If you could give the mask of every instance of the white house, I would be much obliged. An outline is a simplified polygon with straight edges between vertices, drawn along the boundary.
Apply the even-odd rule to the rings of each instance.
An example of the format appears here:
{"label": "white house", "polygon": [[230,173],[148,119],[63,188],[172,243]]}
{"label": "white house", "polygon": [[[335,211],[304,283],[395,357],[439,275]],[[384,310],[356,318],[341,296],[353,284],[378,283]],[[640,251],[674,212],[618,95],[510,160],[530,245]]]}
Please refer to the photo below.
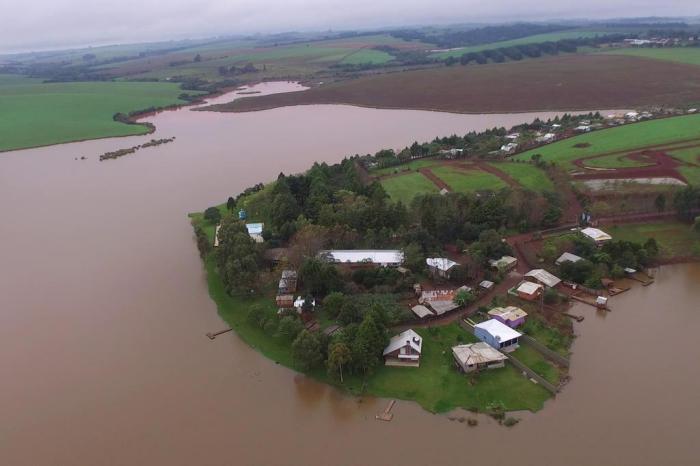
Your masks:
{"label": "white house", "polygon": [[391,338],[389,343],[384,350],[383,354],[385,361],[385,365],[390,366],[396,366],[419,367],[422,350],[422,337],[411,329],[409,329]]}
{"label": "white house", "polygon": [[556,135],[553,133],[547,133],[543,135],[536,138],[536,142],[541,143],[548,143],[556,139]]}
{"label": "white house", "polygon": [[510,327],[495,319],[491,319],[475,325],[474,330],[474,335],[482,341],[488,344],[494,348],[501,351],[508,352],[513,351],[519,347],[519,339],[522,335]]}
{"label": "white house", "polygon": [[575,263],[581,260],[583,260],[583,258],[574,254],[568,252],[564,252],[555,262],[556,265],[560,265],[564,263],[565,262],[570,262]]}
{"label": "white house", "polygon": [[262,231],[263,233],[264,223],[247,223],[246,228],[250,237],[256,242],[260,243],[263,242]]}
{"label": "white house", "polygon": [[221,226],[220,224],[216,226],[215,230],[214,247],[218,247],[220,242],[219,239],[219,232],[221,228]]}
{"label": "white house", "polygon": [[[297,312],[297,313],[301,313],[303,309],[303,307],[305,303],[305,298],[298,296],[294,302],[294,307]],[[316,304],[315,299],[313,299],[311,304],[312,308],[312,310],[314,310]]]}
{"label": "white house", "polygon": [[579,132],[590,132],[591,130],[591,126],[589,125],[581,125],[574,128],[574,131]]}
{"label": "white house", "polygon": [[517,143],[511,142],[501,146],[500,151],[506,154],[511,153],[517,149],[518,145]]}
{"label": "white house", "polygon": [[533,269],[524,275],[526,280],[533,281],[542,285],[548,288],[553,288],[557,286],[561,281],[560,279],[547,271],[543,269]]}
{"label": "white house", "polygon": [[597,245],[601,245],[606,242],[611,240],[613,238],[608,234],[601,230],[596,228],[588,227],[589,228],[582,229],[581,232],[583,235],[593,240]]}
{"label": "white house", "polygon": [[468,373],[483,369],[491,369],[504,367],[507,356],[483,342],[479,342],[470,344],[459,345],[452,348],[453,357],[457,365],[463,372]]}
{"label": "white house", "polygon": [[362,265],[366,264],[384,266],[398,266],[402,264],[404,259],[404,253],[400,250],[328,250],[319,252],[319,256],[333,263],[353,265]]}
{"label": "white house", "polygon": [[431,274],[438,277],[449,278],[451,273],[452,269],[460,265],[460,264],[447,258],[426,258],[426,263]]}

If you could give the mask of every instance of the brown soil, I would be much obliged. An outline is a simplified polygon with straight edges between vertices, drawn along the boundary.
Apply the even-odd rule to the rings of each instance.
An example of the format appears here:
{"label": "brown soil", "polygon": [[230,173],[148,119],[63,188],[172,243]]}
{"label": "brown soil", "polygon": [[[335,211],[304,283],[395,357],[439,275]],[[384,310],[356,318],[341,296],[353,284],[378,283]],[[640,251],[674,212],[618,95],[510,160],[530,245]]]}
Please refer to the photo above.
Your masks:
{"label": "brown soil", "polygon": [[292,105],[317,104],[348,104],[360,106],[384,108],[403,108],[472,113],[550,110],[575,110],[636,107],[648,105],[676,105],[700,99],[700,68],[689,65],[637,58],[602,55],[571,55],[501,64],[445,67],[423,70],[383,74],[339,82],[301,92],[246,98],[228,104],[212,106],[210,110],[225,111],[252,111]]}
{"label": "brown soil", "polygon": [[[687,183],[687,181],[683,175],[678,172],[676,168],[681,165],[678,161],[662,151],[644,151],[642,152],[631,153],[626,156],[633,160],[652,164],[645,167],[640,167],[620,168],[603,171],[591,171],[584,173],[573,175],[574,179],[602,179],[635,178],[664,177],[674,178]],[[577,166],[586,161],[580,159],[574,162]]]}
{"label": "brown soil", "polygon": [[440,189],[447,189],[448,191],[452,191],[451,187],[438,177],[428,168],[422,168],[418,171],[431,181]]}

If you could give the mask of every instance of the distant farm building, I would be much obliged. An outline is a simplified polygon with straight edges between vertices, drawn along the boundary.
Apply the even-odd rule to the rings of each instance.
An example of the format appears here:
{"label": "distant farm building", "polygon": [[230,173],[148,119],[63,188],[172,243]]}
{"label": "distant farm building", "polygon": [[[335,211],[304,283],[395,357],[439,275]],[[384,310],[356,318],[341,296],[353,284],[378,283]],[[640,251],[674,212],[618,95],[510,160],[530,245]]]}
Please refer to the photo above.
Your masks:
{"label": "distant farm building", "polygon": [[344,264],[352,266],[359,266],[368,265],[390,267],[396,267],[402,264],[404,260],[404,253],[400,250],[329,250],[320,252],[319,256],[330,262],[338,264]]}
{"label": "distant farm building", "polygon": [[605,232],[601,230],[596,228],[588,227],[589,228],[582,229],[581,232],[583,235],[593,240],[597,245],[601,245],[608,241],[612,240],[611,236]]}
{"label": "distant farm building", "polygon": [[426,258],[426,262],[429,271],[434,277],[449,278],[454,268],[458,267],[460,264],[447,258]]}
{"label": "distant farm building", "polygon": [[262,234],[264,226],[264,223],[246,223],[246,228],[250,237],[256,242],[261,243],[263,242],[263,238]]}
{"label": "distant farm building", "polygon": [[297,272],[293,270],[284,270],[281,275],[278,285],[278,294],[286,294],[295,293],[297,288]]}
{"label": "distant farm building", "polygon": [[[536,138],[536,142],[541,143],[548,143],[554,141],[556,138],[556,134],[552,133],[547,133],[545,134]],[[553,127],[554,129],[554,124]]]}
{"label": "distant farm building", "polygon": [[[300,296],[294,301],[293,306],[296,310],[298,313],[302,313],[304,309],[306,303],[306,299]],[[310,305],[312,312],[315,308],[315,304],[316,305],[315,299],[312,299]]]}
{"label": "distant farm building", "polygon": [[423,319],[435,316],[435,314],[429,309],[425,306],[420,304],[419,305],[413,306],[411,309],[412,311],[418,318]]}
{"label": "distant farm building", "polygon": [[390,366],[396,366],[419,367],[422,350],[422,337],[411,329],[409,329],[391,338],[389,343],[384,350],[383,355],[385,361],[385,365]]}
{"label": "distant farm building", "polygon": [[517,295],[522,299],[526,300],[531,301],[538,299],[543,290],[543,286],[537,283],[527,281],[523,281],[516,290]]}
{"label": "distant farm building", "polygon": [[511,256],[503,256],[499,259],[495,260],[489,260],[489,265],[493,268],[500,271],[510,271],[516,268],[518,262],[516,258]]}
{"label": "distant farm building", "polygon": [[568,252],[564,252],[555,262],[556,265],[560,265],[566,262],[570,262],[575,263],[580,261],[584,259],[583,258],[574,254]]}
{"label": "distant farm building", "polygon": [[442,315],[459,307],[460,306],[453,301],[457,290],[451,289],[453,290],[437,290],[423,291],[419,299],[419,304],[430,307],[437,316]]}
{"label": "distant farm building", "polygon": [[487,292],[493,289],[495,285],[494,281],[484,280],[483,281],[479,283],[479,288]]}
{"label": "distant farm building", "polygon": [[513,142],[500,146],[500,150],[502,153],[509,154],[513,152],[518,148],[518,144]]}
{"label": "distant farm building", "polygon": [[218,247],[220,243],[219,238],[219,232],[221,228],[221,225],[217,225],[215,229],[214,247]]}
{"label": "distant farm building", "polygon": [[542,285],[548,288],[554,288],[560,284],[561,280],[557,277],[547,271],[543,269],[533,269],[524,275],[524,279],[527,281],[531,281]]}
{"label": "distant farm building", "polygon": [[591,127],[590,125],[580,125],[576,127],[575,126],[574,131],[583,133],[588,132],[590,132],[592,128]]}
{"label": "distant farm building", "polygon": [[489,316],[512,328],[515,328],[525,323],[528,314],[522,309],[514,306],[508,306],[506,307],[497,307],[488,311]]}
{"label": "distant farm building", "polygon": [[474,335],[482,341],[488,344],[495,349],[506,352],[513,351],[519,347],[519,338],[523,335],[495,319],[491,319],[475,325],[474,330]]}
{"label": "distant farm building", "polygon": [[491,369],[504,367],[507,357],[499,351],[495,349],[485,342],[479,342],[470,344],[459,345],[452,348],[452,354],[457,365],[463,372],[468,373],[484,369]]}

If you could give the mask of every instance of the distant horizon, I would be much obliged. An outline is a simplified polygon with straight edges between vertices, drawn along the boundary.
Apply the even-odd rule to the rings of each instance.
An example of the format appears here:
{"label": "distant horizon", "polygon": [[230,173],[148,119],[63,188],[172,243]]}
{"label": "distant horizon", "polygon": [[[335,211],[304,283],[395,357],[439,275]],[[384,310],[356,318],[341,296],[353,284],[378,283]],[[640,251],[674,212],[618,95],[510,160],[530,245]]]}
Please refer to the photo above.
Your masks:
{"label": "distant horizon", "polygon": [[285,33],[310,33],[385,30],[410,27],[508,24],[517,22],[532,23],[586,23],[606,21],[655,20],[700,20],[700,5],[688,0],[670,0],[663,5],[653,0],[623,0],[615,1],[591,0],[585,6],[563,5],[558,2],[541,2],[536,5],[523,5],[516,0],[497,0],[486,5],[473,0],[440,0],[428,6],[418,2],[391,0],[356,0],[350,7],[342,0],[239,0],[231,2],[220,0],[202,0],[194,5],[188,0],[171,0],[166,11],[159,3],[146,0],[124,0],[118,4],[108,4],[97,7],[85,0],[55,0],[44,5],[32,5],[32,11],[21,11],[21,7],[0,19],[0,55],[35,53],[109,46],[239,37]]}

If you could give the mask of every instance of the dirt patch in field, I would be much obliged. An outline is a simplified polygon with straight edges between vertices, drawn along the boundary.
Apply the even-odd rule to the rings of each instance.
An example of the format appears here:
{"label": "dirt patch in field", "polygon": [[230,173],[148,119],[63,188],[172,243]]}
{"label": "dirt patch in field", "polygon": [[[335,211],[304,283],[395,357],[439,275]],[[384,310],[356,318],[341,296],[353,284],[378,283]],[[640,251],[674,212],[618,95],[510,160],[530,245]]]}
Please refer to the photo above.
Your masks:
{"label": "dirt patch in field", "polygon": [[436,185],[440,190],[445,189],[452,192],[452,188],[446,183],[432,172],[431,168],[422,168],[418,170],[422,174]]}
{"label": "dirt patch in field", "polygon": [[403,108],[472,113],[559,110],[588,110],[604,108],[624,108],[651,105],[676,105],[700,99],[700,67],[640,58],[602,55],[571,55],[501,64],[442,67],[433,69],[382,74],[334,83],[301,92],[246,98],[227,104],[209,107],[218,111],[253,111],[293,105],[316,104],[345,104],[382,108]]}
{"label": "dirt patch in field", "polygon": [[619,168],[615,169],[577,174],[573,176],[576,180],[603,179],[663,178],[665,177],[674,178],[687,183],[687,180],[675,169],[682,164],[662,151],[642,151],[644,152],[632,153],[626,156],[632,160],[653,164],[645,167],[639,167]]}

